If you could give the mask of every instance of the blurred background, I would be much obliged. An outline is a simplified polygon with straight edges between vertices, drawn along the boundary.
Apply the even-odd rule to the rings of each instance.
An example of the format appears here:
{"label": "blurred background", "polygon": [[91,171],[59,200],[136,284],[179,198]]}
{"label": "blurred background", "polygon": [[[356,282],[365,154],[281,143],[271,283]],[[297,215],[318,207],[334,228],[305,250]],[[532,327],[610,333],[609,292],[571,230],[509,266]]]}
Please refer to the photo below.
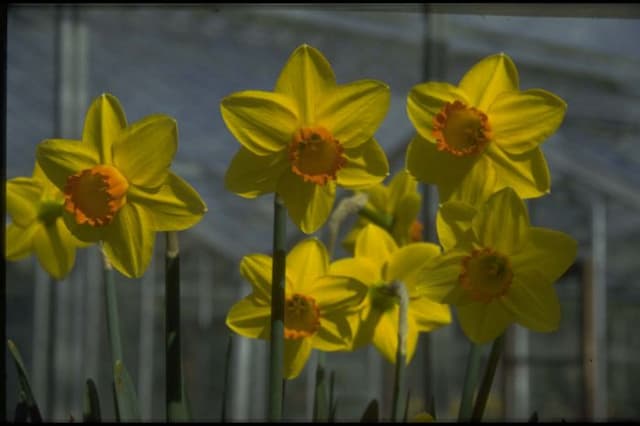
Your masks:
{"label": "blurred background", "polygon": [[[172,168],[196,188],[210,209],[198,225],[180,234],[182,283],[182,346],[186,385],[195,421],[220,421],[225,351],[231,334],[224,323],[229,307],[251,291],[238,272],[240,259],[249,253],[272,253],[272,194],[249,201],[223,189],[223,176],[239,145],[224,126],[218,104],[224,96],[245,89],[272,90],[279,73],[293,49],[305,42],[319,49],[331,63],[340,84],[371,77],[391,86],[391,108],[376,136],[388,155],[392,175],[403,168],[405,151],[414,130],[405,113],[406,97],[412,86],[431,79],[457,84],[466,70],[487,55],[503,51],[512,57],[519,71],[521,88],[544,88],[564,98],[569,108],[561,129],[542,145],[553,177],[551,194],[528,202],[532,224],[564,231],[579,241],[578,259],[556,286],[562,305],[562,323],[557,333],[537,334],[512,325],[484,418],[527,420],[535,410],[541,420],[640,419],[640,339],[637,332],[640,319],[640,10],[638,5],[480,5],[427,7],[423,5],[207,5],[195,6],[113,5],[11,5],[8,9],[6,178],[32,175],[36,145],[45,138],[80,139],[86,109],[95,97],[106,91],[119,97],[130,123],[152,113],[166,113],[178,119],[179,147]],[[92,248],[78,252],[75,268],[66,280],[53,283],[32,258],[6,265],[7,335],[20,348],[44,417],[55,421],[81,420],[84,380],[92,377],[98,386],[103,418],[114,418],[99,252]],[[154,262],[141,280],[117,278],[125,362],[136,385],[143,420],[164,420],[164,235],[157,234]],[[455,321],[452,325],[420,337],[418,352],[409,367],[410,415],[424,410],[433,396],[439,420],[456,419],[469,344]],[[326,366],[336,374],[337,419],[358,421],[370,399],[378,398],[385,418],[389,412],[394,369],[371,347],[353,353],[328,353]],[[232,420],[265,420],[267,343],[233,336],[231,382],[227,413]],[[313,355],[300,377],[286,384],[285,420],[310,420],[316,359]],[[435,242],[433,225],[438,199],[434,189],[423,186],[425,237]],[[7,413],[11,419],[18,399],[18,381],[7,350]],[[288,222],[288,250],[305,236]]]}

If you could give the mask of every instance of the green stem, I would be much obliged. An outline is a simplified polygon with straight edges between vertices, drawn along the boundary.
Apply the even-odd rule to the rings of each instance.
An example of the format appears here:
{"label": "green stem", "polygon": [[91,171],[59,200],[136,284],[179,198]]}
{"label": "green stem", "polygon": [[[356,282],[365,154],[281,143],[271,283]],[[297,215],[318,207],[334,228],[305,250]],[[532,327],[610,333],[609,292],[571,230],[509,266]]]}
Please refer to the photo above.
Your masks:
{"label": "green stem", "polygon": [[461,401],[459,410],[458,421],[463,422],[469,422],[471,415],[473,396],[478,377],[478,373],[480,364],[481,352],[481,345],[471,342],[470,347],[469,356],[468,356],[464,382]]}
{"label": "green stem", "polygon": [[165,266],[165,361],[166,387],[165,391],[166,401],[166,419],[171,422],[178,421],[185,421],[190,418],[184,392],[184,381],[182,373],[180,321],[180,270],[179,265],[180,261],[179,242],[177,232],[166,232]]}
{"label": "green stem", "polygon": [[372,210],[365,206],[359,210],[359,214],[379,226],[387,230],[391,230],[393,223],[393,218],[388,215],[382,215]]}
{"label": "green stem", "polygon": [[322,351],[317,351],[316,383],[315,388],[313,412],[313,422],[328,422],[328,413],[326,389],[326,371],[325,367],[326,361],[326,354]]}
{"label": "green stem", "polygon": [[395,378],[393,390],[392,409],[392,414],[391,421],[395,422],[402,418],[402,411],[403,405],[401,401],[405,380],[405,373],[407,337],[408,326],[407,322],[408,312],[409,296],[403,283],[396,281],[391,284],[391,288],[399,299],[398,339],[395,367]]}
{"label": "green stem", "polygon": [[233,339],[231,333],[228,337],[227,349],[226,351],[224,376],[222,396],[221,423],[226,423],[226,411],[228,392],[229,387],[230,369],[230,364],[232,351],[232,347]]}
{"label": "green stem", "polygon": [[118,309],[113,268],[103,251],[103,271],[107,310],[107,323],[112,359],[112,365],[114,369],[117,361],[122,361],[123,357],[120,332]]}
{"label": "green stem", "polygon": [[284,314],[286,255],[286,210],[282,200],[279,195],[275,194],[274,201],[273,255],[272,286],[271,327],[269,385],[269,422],[281,422],[282,414],[283,379],[284,335]]}
{"label": "green stem", "polygon": [[499,360],[504,348],[504,334],[503,334],[494,340],[491,351],[483,379],[479,389],[471,419],[472,422],[480,422],[486,405],[495,373]]}

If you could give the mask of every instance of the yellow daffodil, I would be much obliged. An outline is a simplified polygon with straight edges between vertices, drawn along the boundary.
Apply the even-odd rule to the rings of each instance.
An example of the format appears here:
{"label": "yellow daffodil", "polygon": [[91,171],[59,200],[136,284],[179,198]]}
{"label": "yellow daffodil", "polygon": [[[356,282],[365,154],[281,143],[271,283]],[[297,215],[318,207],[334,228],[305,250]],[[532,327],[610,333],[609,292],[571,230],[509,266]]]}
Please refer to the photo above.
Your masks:
{"label": "yellow daffodil", "polygon": [[36,164],[31,178],[19,177],[8,180],[6,184],[6,193],[7,209],[12,221],[6,228],[6,258],[11,261],[20,260],[35,252],[40,264],[47,273],[56,279],[62,279],[70,272],[74,265],[76,248],[86,246],[72,236],[63,221],[63,210],[64,200],[63,195],[46,177],[38,165]]}
{"label": "yellow daffodil", "polygon": [[[368,201],[365,208],[372,212],[377,216],[385,219],[390,225],[391,233],[396,243],[400,246],[413,242],[422,241],[423,225],[417,218],[421,205],[422,197],[417,188],[417,181],[407,172],[403,170],[394,175],[388,186],[378,184],[362,191],[368,195]],[[365,226],[372,222],[362,214],[343,241],[343,246],[352,253],[357,235]]]}
{"label": "yellow daffodil", "polygon": [[[288,380],[297,377],[303,368],[313,348],[325,351],[348,350],[352,342],[352,330],[357,319],[355,310],[364,295],[358,287],[350,284],[348,280],[326,279],[325,275],[329,268],[329,258],[325,246],[316,239],[310,238],[296,245],[287,256],[286,265],[284,323],[284,375]],[[252,284],[252,293],[233,306],[227,316],[226,323],[230,329],[240,335],[250,338],[270,339],[272,257],[260,254],[244,256],[240,266],[241,275]]]}
{"label": "yellow daffodil", "polygon": [[102,241],[105,254],[112,265],[127,277],[141,277],[151,258],[156,231],[176,231],[183,230],[197,223],[206,211],[206,207],[197,192],[187,183],[168,169],[177,149],[177,128],[175,120],[165,115],[153,114],[128,126],[124,111],[116,97],[104,93],[92,102],[85,118],[82,141],[59,139],[44,140],[37,148],[37,160],[47,177],[63,192],[64,202],[63,218],[70,231],[80,240],[90,242]]}
{"label": "yellow daffodil", "polygon": [[426,267],[421,275],[420,292],[428,297],[456,306],[459,321],[464,332],[471,341],[480,344],[489,342],[503,333],[510,323],[516,322],[523,326],[538,332],[551,332],[558,328],[560,321],[560,305],[553,284],[570,266],[576,257],[577,242],[565,234],[548,229],[530,226],[527,210],[523,202],[511,188],[505,188],[490,197],[486,203],[478,208],[459,201],[451,201],[442,205],[437,218],[437,229],[440,241],[445,251]]}
{"label": "yellow daffodil", "polygon": [[450,308],[444,304],[436,303],[418,293],[417,274],[425,263],[440,253],[439,247],[431,243],[413,243],[400,248],[386,231],[374,224],[368,224],[357,236],[354,257],[338,260],[332,264],[329,272],[330,276],[347,277],[368,291],[359,315],[361,321],[354,342],[354,349],[371,342],[389,362],[395,363],[398,340],[399,300],[391,290],[390,283],[397,282],[404,284],[409,297],[407,320],[407,337],[406,359],[407,365],[414,355],[419,333],[427,332],[451,322]]}
{"label": "yellow daffodil", "polygon": [[406,167],[417,179],[437,186],[441,202],[454,199],[475,203],[485,201],[488,196],[505,187],[512,187],[522,199],[539,197],[550,191],[550,178],[547,164],[539,145],[556,131],[564,118],[566,103],[556,95],[542,89],[519,90],[519,78],[515,65],[505,53],[486,57],[471,68],[464,76],[458,86],[440,82],[429,82],[415,85],[408,96],[407,113],[417,131],[407,150]]}
{"label": "yellow daffodil", "polygon": [[331,66],[319,51],[309,45],[302,45],[293,52],[280,74],[273,92],[251,90],[234,93],[221,101],[222,118],[233,135],[242,145],[232,161],[225,177],[225,185],[229,190],[247,198],[253,198],[266,193],[275,192],[281,196],[294,223],[306,234],[315,232],[329,217],[335,198],[336,184],[349,189],[363,188],[381,182],[388,173],[387,157],[373,137],[387,112],[390,101],[390,88],[381,82],[373,80],[364,80],[338,85]]}

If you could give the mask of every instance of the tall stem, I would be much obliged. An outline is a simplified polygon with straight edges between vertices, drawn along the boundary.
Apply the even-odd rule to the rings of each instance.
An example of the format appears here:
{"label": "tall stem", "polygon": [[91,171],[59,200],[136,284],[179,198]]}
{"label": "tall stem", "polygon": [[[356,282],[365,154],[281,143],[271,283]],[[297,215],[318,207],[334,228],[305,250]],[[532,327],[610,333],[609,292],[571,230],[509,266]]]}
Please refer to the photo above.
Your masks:
{"label": "tall stem", "polygon": [[106,303],[107,323],[112,360],[112,368],[115,368],[116,363],[119,359],[122,362],[123,358],[120,331],[118,309],[113,269],[105,254],[103,253],[103,272]]}
{"label": "tall stem", "polygon": [[458,421],[465,422],[469,422],[471,415],[473,395],[477,382],[480,363],[481,346],[472,342],[470,344],[470,349],[466,369],[461,401],[459,410]]}
{"label": "tall stem", "polygon": [[395,380],[393,389],[392,410],[391,422],[401,421],[402,417],[402,411],[403,405],[401,401],[405,380],[405,371],[407,343],[408,322],[407,324],[409,297],[407,291],[403,283],[395,281],[390,286],[399,300],[398,340],[395,367]]}
{"label": "tall stem", "polygon": [[499,360],[504,348],[504,333],[493,342],[491,351],[483,379],[480,386],[473,411],[471,421],[477,422],[481,421],[482,417],[490,391],[495,373]]}
{"label": "tall stem", "polygon": [[272,285],[271,328],[269,384],[269,422],[279,422],[282,417],[283,376],[284,338],[284,311],[286,256],[286,210],[282,200],[279,195],[275,194],[274,201],[273,253]]}

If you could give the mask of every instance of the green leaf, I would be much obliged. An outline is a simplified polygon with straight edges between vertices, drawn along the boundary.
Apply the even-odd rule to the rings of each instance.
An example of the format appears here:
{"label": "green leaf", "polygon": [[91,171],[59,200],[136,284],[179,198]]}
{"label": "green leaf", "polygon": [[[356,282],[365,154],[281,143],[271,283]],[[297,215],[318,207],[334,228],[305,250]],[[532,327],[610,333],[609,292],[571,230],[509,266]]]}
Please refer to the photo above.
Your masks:
{"label": "green leaf", "polygon": [[379,408],[377,399],[373,399],[368,405],[359,422],[364,423],[379,422]]}
{"label": "green leaf", "polygon": [[410,390],[408,390],[405,402],[405,407],[404,412],[403,421],[405,424],[408,420],[408,416],[410,397]]}
{"label": "green leaf", "polygon": [[32,392],[26,369],[19,351],[14,342],[9,339],[7,344],[17,369],[19,381],[21,399],[24,401],[28,409],[29,415],[33,422],[42,422],[42,418],[39,409]]}
{"label": "green leaf", "polygon": [[121,360],[117,360],[115,364],[114,373],[114,386],[116,399],[117,415],[119,421],[139,421],[140,418],[137,398],[132,380],[125,366]]}
{"label": "green leaf", "polygon": [[83,414],[83,422],[101,422],[101,416],[99,400],[97,390],[95,384],[92,379],[87,379],[85,389],[84,401]]}

